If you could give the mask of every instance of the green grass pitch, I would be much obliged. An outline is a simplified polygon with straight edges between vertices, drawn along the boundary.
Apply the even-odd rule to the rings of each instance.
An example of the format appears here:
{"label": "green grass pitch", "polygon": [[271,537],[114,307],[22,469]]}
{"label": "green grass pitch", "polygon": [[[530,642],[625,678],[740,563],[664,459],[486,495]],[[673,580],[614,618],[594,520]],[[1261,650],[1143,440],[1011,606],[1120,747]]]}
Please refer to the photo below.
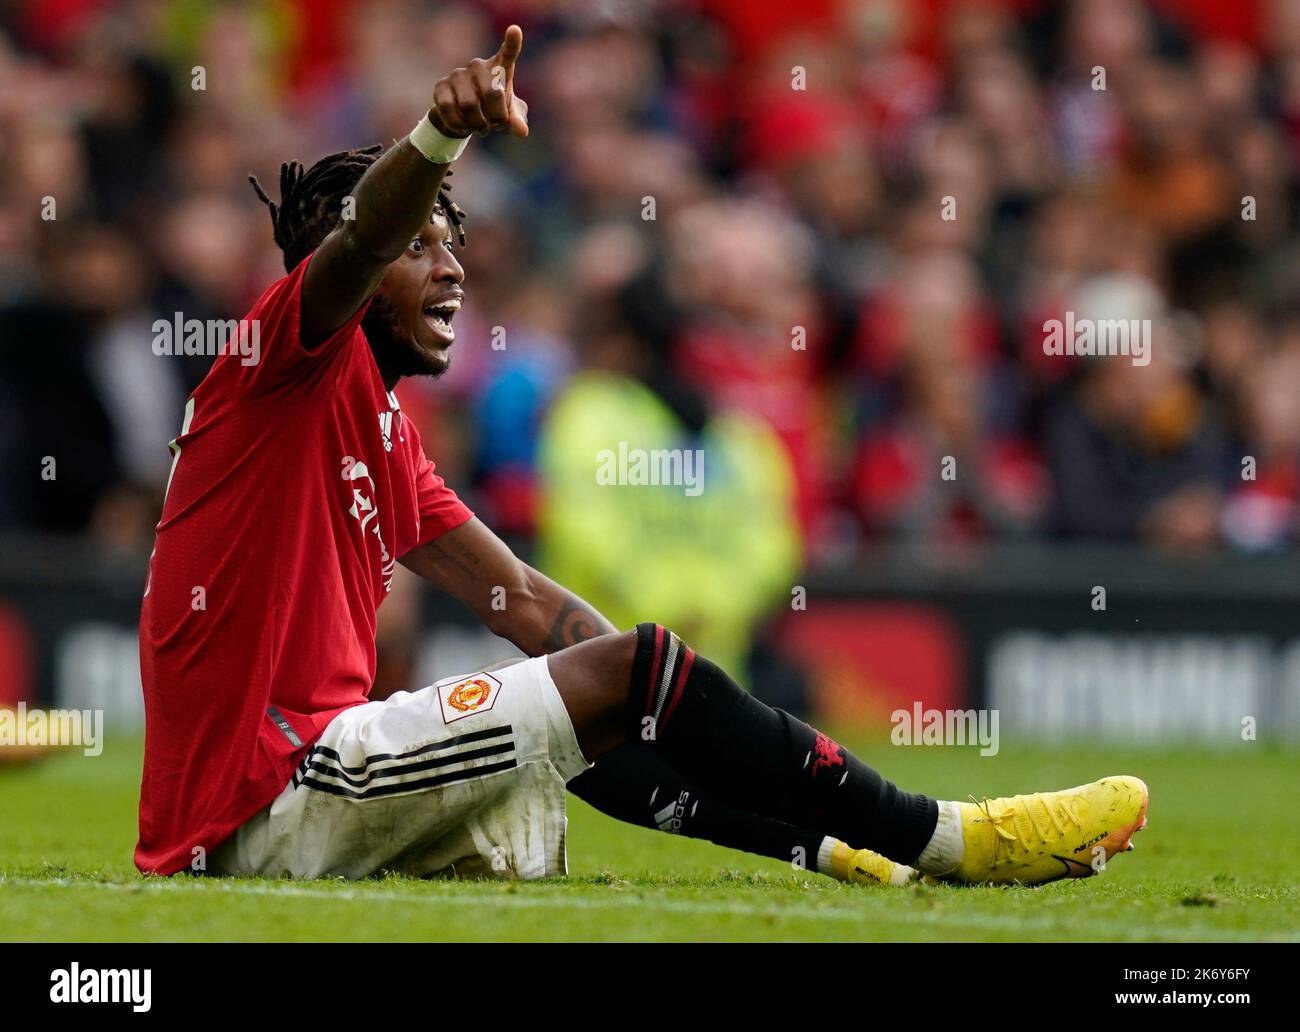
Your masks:
{"label": "green grass pitch", "polygon": [[131,866],[140,753],[139,739],[110,739],[102,756],[61,755],[21,767],[0,767],[0,940],[181,940],[403,941],[410,940],[1131,940],[1184,941],[1300,940],[1300,825],[1291,813],[1300,755],[1257,743],[1219,751],[1015,747],[989,759],[962,748],[891,747],[883,735],[846,740],[903,786],[948,798],[1065,787],[1112,773],[1136,773],[1152,790],[1148,828],[1135,839],[1136,851],[1114,859],[1101,877],[1034,888],[917,887],[901,890],[847,886],[770,861],[615,823],[570,798],[569,878],[528,884],[382,879],[354,883],[247,880],[142,879]]}

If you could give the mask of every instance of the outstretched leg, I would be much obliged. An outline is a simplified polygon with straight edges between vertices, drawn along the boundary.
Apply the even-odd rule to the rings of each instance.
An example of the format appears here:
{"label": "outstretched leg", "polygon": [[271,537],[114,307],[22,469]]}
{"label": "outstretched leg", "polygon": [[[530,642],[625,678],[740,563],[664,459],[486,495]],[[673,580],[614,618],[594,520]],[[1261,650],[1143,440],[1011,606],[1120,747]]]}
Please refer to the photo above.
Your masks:
{"label": "outstretched leg", "polygon": [[628,741],[641,740],[663,755],[685,779],[732,807],[805,828],[813,827],[928,873],[964,881],[1041,881],[1094,874],[1112,854],[1129,847],[1132,834],[1146,823],[1147,787],[1135,777],[1108,778],[1075,789],[973,803],[943,802],[901,790],[818,730],[753,698],[720,669],[659,624],[640,624],[635,631],[593,639],[548,657],[548,664],[587,758],[595,760]]}
{"label": "outstretched leg", "polygon": [[912,865],[934,834],[939,811],[935,800],[901,791],[822,733],[754,698],[709,660],[697,655],[660,625],[642,624],[635,631],[593,639],[547,657],[553,677],[572,719],[586,758],[596,760],[627,741],[640,741],[657,750],[682,777],[729,806],[803,828],[818,827],[834,838],[879,852],[897,862]]}
{"label": "outstretched leg", "polygon": [[568,783],[568,790],[603,813],[621,821],[674,834],[708,840],[718,845],[788,862],[795,866],[846,881],[903,885],[917,878],[917,871],[877,855],[857,856],[859,852],[832,836],[730,806],[686,780],[656,749],[639,742],[623,745],[602,756],[597,764]]}

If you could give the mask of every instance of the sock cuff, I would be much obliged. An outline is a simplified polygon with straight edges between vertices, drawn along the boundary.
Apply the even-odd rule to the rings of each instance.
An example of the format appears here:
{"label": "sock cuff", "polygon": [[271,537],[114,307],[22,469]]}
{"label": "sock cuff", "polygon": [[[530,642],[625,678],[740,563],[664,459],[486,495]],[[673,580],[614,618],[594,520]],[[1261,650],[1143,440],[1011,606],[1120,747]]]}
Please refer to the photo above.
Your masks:
{"label": "sock cuff", "polygon": [[960,804],[949,801],[938,801],[938,817],[932,837],[917,859],[915,866],[928,875],[941,876],[951,873],[960,863],[964,855],[964,843]]}
{"label": "sock cuff", "polygon": [[663,735],[678,705],[695,661],[695,653],[675,634],[661,625],[653,623],[637,624],[637,645],[629,688],[629,707],[638,738],[644,739],[648,727],[656,739]]}
{"label": "sock cuff", "polygon": [[818,851],[816,866],[819,873],[843,880],[847,880],[848,868],[854,851],[844,843],[831,836],[824,836]]}

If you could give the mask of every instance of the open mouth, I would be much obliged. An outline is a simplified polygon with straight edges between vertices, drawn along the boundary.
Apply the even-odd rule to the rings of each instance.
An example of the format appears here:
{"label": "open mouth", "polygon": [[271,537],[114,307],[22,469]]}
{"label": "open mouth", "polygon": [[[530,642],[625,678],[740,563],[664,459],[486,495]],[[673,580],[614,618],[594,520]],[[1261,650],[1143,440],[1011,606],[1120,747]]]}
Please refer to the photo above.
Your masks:
{"label": "open mouth", "polygon": [[449,341],[454,339],[455,334],[452,328],[452,321],[456,312],[460,310],[462,302],[457,297],[428,305],[423,310],[423,315],[426,322],[435,333]]}

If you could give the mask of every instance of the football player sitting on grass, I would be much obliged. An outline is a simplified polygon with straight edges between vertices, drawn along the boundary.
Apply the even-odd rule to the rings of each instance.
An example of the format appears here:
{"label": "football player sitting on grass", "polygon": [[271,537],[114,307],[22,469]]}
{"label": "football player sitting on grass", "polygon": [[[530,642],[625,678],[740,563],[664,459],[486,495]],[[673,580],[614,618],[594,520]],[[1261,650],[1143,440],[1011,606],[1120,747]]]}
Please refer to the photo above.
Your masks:
{"label": "football player sitting on grass", "polygon": [[[146,585],[140,629],[147,730],[136,863],[143,872],[362,877],[386,870],[420,876],[449,871],[529,878],[565,873],[565,785],[610,816],[805,865],[846,881],[902,884],[922,874],[962,882],[1036,882],[1091,874],[1144,824],[1148,791],[1139,779],[1120,775],[1068,790],[963,803],[903,791],[818,730],[757,700],[667,628],[650,622],[619,632],[588,605],[515,557],[438,476],[392,392],[402,376],[437,376],[448,368],[463,291],[463,213],[448,195],[444,177],[472,135],[503,131],[528,136],[527,107],[512,86],[523,33],[512,25],[497,53],[456,70],[433,86],[432,105],[404,141],[329,155],[309,168],[283,165],[278,203],[262,192],[288,275],[269,286],[245,319],[260,327],[260,361],[222,355],[187,402]],[[371,702],[366,699],[375,667],[375,619],[399,562],[465,604],[530,658]]]}

